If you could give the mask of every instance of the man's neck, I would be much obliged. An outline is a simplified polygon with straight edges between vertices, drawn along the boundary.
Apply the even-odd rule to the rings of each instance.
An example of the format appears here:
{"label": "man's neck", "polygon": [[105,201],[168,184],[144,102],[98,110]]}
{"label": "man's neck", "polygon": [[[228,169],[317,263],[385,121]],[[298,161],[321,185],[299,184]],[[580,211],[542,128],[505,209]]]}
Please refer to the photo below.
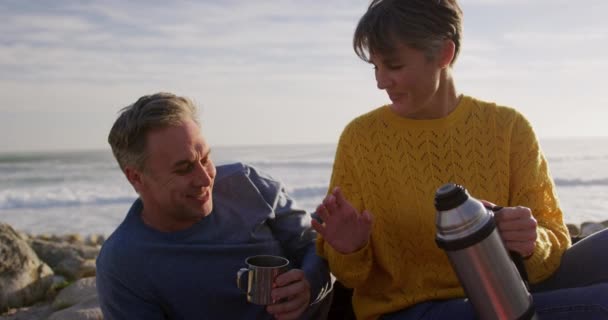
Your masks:
{"label": "man's neck", "polygon": [[162,232],[174,232],[186,229],[192,226],[194,223],[190,221],[184,221],[184,222],[168,219],[157,213],[150,212],[150,210],[146,210],[145,204],[140,214],[140,219],[141,217],[143,223],[155,230]]}

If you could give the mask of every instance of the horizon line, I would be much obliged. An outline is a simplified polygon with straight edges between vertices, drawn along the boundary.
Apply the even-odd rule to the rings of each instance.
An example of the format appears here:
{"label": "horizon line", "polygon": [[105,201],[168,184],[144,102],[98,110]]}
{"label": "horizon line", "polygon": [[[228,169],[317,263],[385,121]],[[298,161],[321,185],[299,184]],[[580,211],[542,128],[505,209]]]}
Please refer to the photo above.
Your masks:
{"label": "horizon line", "polygon": [[[103,148],[89,148],[85,147],[81,148],[80,147],[70,148],[54,148],[32,149],[27,148],[23,149],[1,150],[0,155],[5,155],[47,153],[59,153],[82,152],[98,152],[107,151],[112,152],[109,146]],[[211,148],[240,148],[263,147],[287,147],[310,146],[324,146],[337,145],[337,142],[308,142],[304,143],[295,142],[291,143],[268,143],[264,144],[262,143],[240,144],[239,143],[233,144],[217,144],[215,145],[211,144]],[[541,143],[545,141],[574,140],[581,140],[608,139],[608,135],[603,136],[539,136],[538,139]]]}

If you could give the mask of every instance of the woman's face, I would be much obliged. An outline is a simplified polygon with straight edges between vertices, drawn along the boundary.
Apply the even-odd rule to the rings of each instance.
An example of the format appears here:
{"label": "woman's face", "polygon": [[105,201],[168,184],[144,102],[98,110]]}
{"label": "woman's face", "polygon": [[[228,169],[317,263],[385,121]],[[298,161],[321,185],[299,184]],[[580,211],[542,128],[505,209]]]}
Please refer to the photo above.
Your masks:
{"label": "woman's face", "polygon": [[392,103],[392,109],[398,114],[406,118],[421,119],[431,119],[436,117],[434,98],[440,85],[440,75],[443,68],[437,59],[429,59],[423,51],[401,44],[390,54],[371,54],[370,60],[373,65],[378,88],[386,91]]}

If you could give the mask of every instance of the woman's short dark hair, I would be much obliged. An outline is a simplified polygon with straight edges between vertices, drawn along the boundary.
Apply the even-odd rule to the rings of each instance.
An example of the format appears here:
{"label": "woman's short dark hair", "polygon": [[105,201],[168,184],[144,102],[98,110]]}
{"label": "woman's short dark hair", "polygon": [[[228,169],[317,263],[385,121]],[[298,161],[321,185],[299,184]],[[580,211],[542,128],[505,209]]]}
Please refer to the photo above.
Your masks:
{"label": "woman's short dark hair", "polygon": [[432,59],[436,56],[444,41],[448,39],[453,41],[455,45],[455,53],[451,65],[456,59],[460,49],[462,29],[462,12],[456,0],[373,0],[369,6],[367,11],[361,18],[354,33],[353,46],[356,53],[361,59],[369,62],[371,53],[391,54],[399,43],[405,44],[412,48],[424,51],[428,59]]}

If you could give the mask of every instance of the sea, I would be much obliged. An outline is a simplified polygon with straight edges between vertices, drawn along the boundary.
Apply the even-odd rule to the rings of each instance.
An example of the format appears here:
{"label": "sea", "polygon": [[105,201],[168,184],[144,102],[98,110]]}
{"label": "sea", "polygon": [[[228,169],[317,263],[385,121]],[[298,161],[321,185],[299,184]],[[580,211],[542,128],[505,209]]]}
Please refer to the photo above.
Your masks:
{"label": "sea", "polygon": [[[108,150],[84,151],[0,153],[0,222],[8,223],[18,230],[32,234],[100,234],[108,236],[122,221],[136,194],[119,169],[109,149]],[[588,221],[601,222],[608,220],[608,137],[598,138],[563,138],[541,139],[540,143],[548,161],[550,170],[555,182],[566,222],[577,224]],[[214,147],[211,156],[216,164],[242,162],[250,164],[266,172],[286,185],[288,192],[298,205],[311,213],[327,192],[336,145],[331,144],[312,145],[248,146]]]}

